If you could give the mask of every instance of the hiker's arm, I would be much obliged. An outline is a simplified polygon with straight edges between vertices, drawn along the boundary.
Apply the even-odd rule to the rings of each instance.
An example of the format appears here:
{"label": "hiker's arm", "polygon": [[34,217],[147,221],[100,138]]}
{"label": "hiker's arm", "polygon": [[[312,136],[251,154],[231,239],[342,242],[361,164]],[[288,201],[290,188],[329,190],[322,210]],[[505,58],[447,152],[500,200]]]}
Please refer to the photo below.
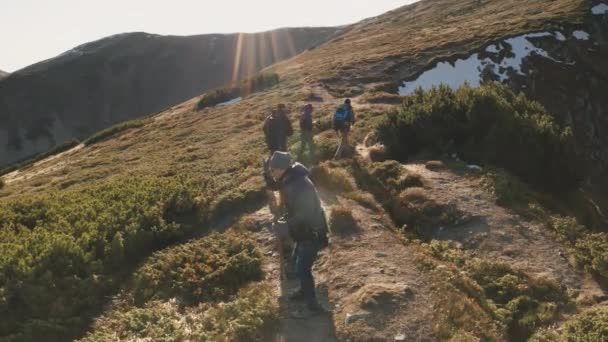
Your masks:
{"label": "hiker's arm", "polygon": [[263,176],[266,184],[266,188],[273,191],[277,191],[279,190],[279,186],[276,180],[272,177],[270,169],[267,161],[264,162],[263,172]]}

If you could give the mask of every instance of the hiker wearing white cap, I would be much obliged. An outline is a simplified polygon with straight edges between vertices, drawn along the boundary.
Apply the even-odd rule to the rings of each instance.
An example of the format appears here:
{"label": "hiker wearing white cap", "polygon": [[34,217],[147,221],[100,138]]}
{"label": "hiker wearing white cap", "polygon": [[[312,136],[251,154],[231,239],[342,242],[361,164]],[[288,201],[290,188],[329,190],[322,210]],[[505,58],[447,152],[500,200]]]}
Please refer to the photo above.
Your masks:
{"label": "hiker wearing white cap", "polygon": [[300,283],[300,289],[292,295],[290,299],[304,299],[310,311],[317,312],[322,310],[316,299],[314,279],[312,272],[312,267],[319,250],[328,245],[326,218],[316,189],[309,177],[309,172],[302,164],[293,162],[288,152],[274,152],[269,162],[269,167],[274,183],[269,184],[270,187],[281,192],[287,213],[286,218],[290,236],[295,241],[296,273]]}

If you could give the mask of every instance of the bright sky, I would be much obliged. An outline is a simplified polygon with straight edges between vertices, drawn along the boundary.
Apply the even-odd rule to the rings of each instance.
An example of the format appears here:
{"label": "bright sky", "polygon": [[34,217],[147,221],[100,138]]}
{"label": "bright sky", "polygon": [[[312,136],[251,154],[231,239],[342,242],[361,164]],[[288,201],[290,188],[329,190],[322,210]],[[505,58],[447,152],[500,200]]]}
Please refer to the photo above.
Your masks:
{"label": "bright sky", "polygon": [[209,33],[256,32],[283,27],[316,26],[334,26],[352,23],[413,2],[414,0],[226,0],[104,0],[100,1],[78,0],[1,0],[0,5],[0,70],[12,72],[31,64],[57,55],[77,45],[117,33],[139,31],[161,34],[186,35]]}

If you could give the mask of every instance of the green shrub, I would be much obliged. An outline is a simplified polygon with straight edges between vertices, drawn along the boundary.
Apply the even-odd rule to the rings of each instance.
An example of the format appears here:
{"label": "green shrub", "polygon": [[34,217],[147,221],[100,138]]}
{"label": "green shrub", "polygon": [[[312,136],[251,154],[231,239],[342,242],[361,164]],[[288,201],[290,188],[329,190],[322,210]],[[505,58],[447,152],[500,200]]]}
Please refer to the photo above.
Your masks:
{"label": "green shrub", "polygon": [[0,325],[0,336],[10,336],[17,340],[26,339],[30,336],[44,336],[43,340],[65,340],[77,335],[90,318],[103,303],[105,297],[115,290],[123,274],[151,252],[182,238],[191,228],[176,221],[176,217],[187,216],[196,210],[195,196],[188,181],[177,179],[141,178],[119,179],[86,188],[39,195],[26,195],[0,201],[0,315],[3,319]]}
{"label": "green shrub", "polygon": [[507,264],[483,259],[477,257],[471,253],[461,249],[451,248],[448,242],[432,241],[428,246],[432,257],[455,264],[460,274],[450,279],[458,289],[474,299],[485,310],[490,312],[494,319],[506,325],[508,336],[514,341],[525,340],[538,328],[555,322],[560,312],[568,308],[570,303],[566,292],[556,281],[544,278],[534,278],[521,271],[514,269]]}
{"label": "green shrub", "polygon": [[116,135],[119,133],[130,129],[142,127],[147,123],[147,119],[136,119],[127,121],[120,123],[96,133],[91,136],[83,141],[84,146],[89,146],[98,143]]}
{"label": "green shrub", "polygon": [[384,143],[390,155],[399,160],[404,160],[424,152],[429,152],[436,155],[455,152],[469,162],[494,165],[502,167],[526,181],[542,189],[553,191],[565,191],[575,188],[585,176],[586,170],[585,164],[577,152],[576,145],[571,129],[559,127],[538,103],[529,100],[522,94],[516,95],[505,86],[495,83],[475,88],[464,86],[455,91],[446,86],[441,86],[428,91],[419,90],[405,98],[400,112],[394,115],[390,115],[379,125],[378,134],[380,141]]}
{"label": "green shrub", "polygon": [[608,340],[608,307],[605,306],[592,309],[574,317],[564,325],[563,332],[567,341],[604,341]]}
{"label": "green shrub", "polygon": [[608,279],[608,233],[602,232],[597,232],[593,233],[578,223],[576,219],[571,217],[562,217],[556,216],[551,218],[549,225],[568,246],[577,264],[583,267],[588,271],[605,279]]}
{"label": "green shrub", "polygon": [[589,271],[598,275],[608,280],[608,234],[603,232],[601,233],[594,233],[585,235],[585,236],[577,241],[575,245],[577,263],[582,264]]}
{"label": "green shrub", "polygon": [[206,301],[224,300],[235,294],[246,283],[255,280],[259,280],[262,274],[261,263],[261,255],[254,240],[244,234],[231,231],[221,234],[216,233],[199,240],[157,252],[136,273],[134,277],[134,295],[136,303],[141,304],[153,300],[168,300],[172,298],[179,298],[180,302],[185,304]]}
{"label": "green shrub", "polygon": [[233,298],[226,302],[220,303],[203,303],[192,307],[182,308],[174,301],[153,301],[140,308],[131,308],[124,310],[116,310],[107,317],[102,318],[98,325],[81,342],[97,342],[117,340],[186,341],[261,341],[267,329],[277,322],[279,312],[272,287],[263,285],[255,285],[244,288]]}
{"label": "green shrub", "polygon": [[238,97],[244,97],[271,87],[279,83],[279,76],[275,73],[261,73],[253,77],[234,83],[222,88],[215,89],[203,95],[197,103],[197,110],[202,110],[208,107],[212,107],[224,102],[226,102]]}

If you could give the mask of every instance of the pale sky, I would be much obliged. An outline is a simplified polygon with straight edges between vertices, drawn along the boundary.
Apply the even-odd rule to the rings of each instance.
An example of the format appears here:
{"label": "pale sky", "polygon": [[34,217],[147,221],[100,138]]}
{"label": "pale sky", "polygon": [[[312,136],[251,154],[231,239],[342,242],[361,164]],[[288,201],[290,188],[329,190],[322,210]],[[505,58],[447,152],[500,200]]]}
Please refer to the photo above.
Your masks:
{"label": "pale sky", "polygon": [[283,27],[316,26],[334,26],[352,23],[371,17],[413,2],[414,0],[215,0],[163,0],[0,0],[0,70],[12,72],[39,61],[53,57],[78,45],[117,33],[139,31],[159,34],[188,35],[209,33],[256,32]]}

